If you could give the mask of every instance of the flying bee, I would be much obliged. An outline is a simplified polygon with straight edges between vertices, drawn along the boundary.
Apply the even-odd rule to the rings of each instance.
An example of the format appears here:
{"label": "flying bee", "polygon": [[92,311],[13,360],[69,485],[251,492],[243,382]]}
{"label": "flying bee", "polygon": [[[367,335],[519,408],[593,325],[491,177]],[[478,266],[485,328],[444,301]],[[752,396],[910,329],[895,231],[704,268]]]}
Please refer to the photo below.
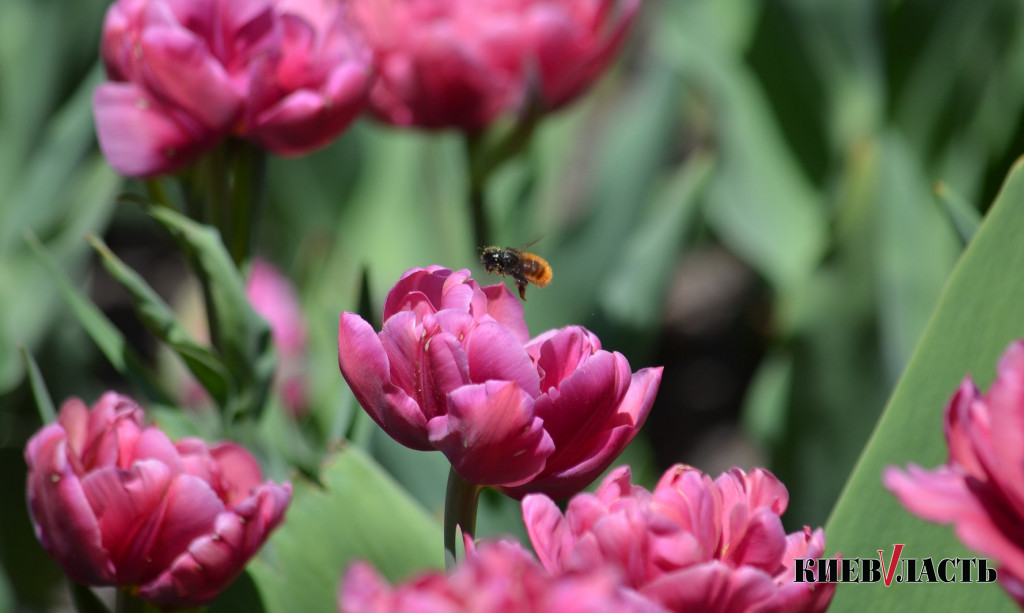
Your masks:
{"label": "flying bee", "polygon": [[512,277],[515,281],[521,300],[526,301],[526,288],[528,282],[540,287],[546,286],[552,280],[552,269],[546,260],[532,253],[526,252],[525,248],[533,244],[532,242],[518,249],[509,247],[504,248],[493,246],[480,248],[480,261],[487,272]]}

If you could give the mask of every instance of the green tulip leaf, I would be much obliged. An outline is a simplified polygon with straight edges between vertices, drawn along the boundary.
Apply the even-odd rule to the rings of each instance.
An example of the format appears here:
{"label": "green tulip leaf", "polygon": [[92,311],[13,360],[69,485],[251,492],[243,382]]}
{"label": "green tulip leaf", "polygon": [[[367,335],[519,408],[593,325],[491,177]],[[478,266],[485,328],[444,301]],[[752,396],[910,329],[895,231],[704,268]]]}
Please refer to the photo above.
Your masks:
{"label": "green tulip leaf", "polygon": [[[983,390],[992,382],[997,361],[1010,342],[1024,336],[1024,322],[1020,305],[1024,303],[1024,285],[1020,281],[1020,271],[1024,269],[1024,206],[1024,166],[1019,160],[1009,175],[993,207],[954,270],[939,303],[887,407],[833,511],[827,526],[828,550],[841,552],[845,558],[863,557],[876,558],[880,548],[889,556],[895,543],[904,544],[903,557],[931,557],[936,561],[948,557],[984,557],[969,551],[955,538],[952,528],[929,523],[907,512],[883,486],[880,477],[886,466],[903,466],[911,462],[931,469],[945,461],[948,452],[943,433],[943,415],[947,402],[965,376],[971,376]],[[963,583],[906,585],[896,583],[887,588],[881,583],[839,586],[831,611],[980,610],[1013,610],[1010,599],[998,584]]]}
{"label": "green tulip leaf", "polygon": [[137,316],[150,332],[176,352],[188,368],[219,405],[225,405],[231,391],[231,380],[229,374],[218,356],[209,349],[192,339],[173,311],[142,277],[115,255],[99,237],[91,236],[89,240],[109,273],[131,295]]}
{"label": "green tulip leaf", "polygon": [[368,561],[383,575],[393,581],[402,579],[418,570],[443,567],[443,552],[440,524],[391,479],[373,460],[354,447],[346,447],[332,457],[322,472],[323,489],[305,481],[295,482],[293,499],[283,524],[272,537],[261,555],[249,565],[249,571],[260,589],[268,611],[284,612],[335,613],[339,579],[350,563],[357,559]]}
{"label": "green tulip leaf", "polygon": [[189,259],[206,295],[212,346],[218,350],[222,362],[236,383],[236,395],[223,407],[229,423],[245,416],[257,417],[264,405],[276,365],[269,325],[253,308],[247,297],[243,280],[216,229],[198,223],[169,208],[152,206],[149,210],[152,217],[167,229]]}

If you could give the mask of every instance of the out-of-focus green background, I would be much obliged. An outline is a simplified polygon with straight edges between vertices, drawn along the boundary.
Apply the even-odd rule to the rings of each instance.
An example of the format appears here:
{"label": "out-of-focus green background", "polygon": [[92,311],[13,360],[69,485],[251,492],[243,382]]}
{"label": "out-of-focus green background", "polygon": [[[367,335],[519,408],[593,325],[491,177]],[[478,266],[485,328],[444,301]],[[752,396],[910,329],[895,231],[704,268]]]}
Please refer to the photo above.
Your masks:
{"label": "out-of-focus green background", "polygon": [[[529,290],[525,309],[532,333],[570,324],[584,324],[637,367],[665,365],[660,394],[641,436],[624,458],[648,486],[670,463],[685,462],[715,474],[732,466],[766,465],[786,483],[792,496],[786,526],[823,525],[933,312],[950,272],[1024,144],[1024,4],[1018,1],[649,0],[619,63],[588,95],[564,111],[543,120],[528,151],[501,168],[488,187],[488,212],[501,245],[532,245],[555,270],[550,287]],[[34,354],[54,398],[81,396],[90,402],[110,387],[133,393],[88,339],[22,235],[33,230],[66,273],[108,314],[144,359],[157,362],[157,346],[133,314],[128,297],[102,269],[83,237],[95,232],[171,302],[189,274],[169,238],[134,204],[118,204],[117,194],[141,190],[109,170],[96,147],[89,102],[102,75],[96,52],[106,3],[96,0],[4,0],[0,7],[0,500],[0,607],[39,611],[66,606],[57,569],[36,544],[25,512],[23,446],[40,424],[17,348],[22,343]],[[464,148],[457,134],[398,131],[363,119],[327,149],[306,158],[270,161],[270,198],[260,228],[258,249],[298,285],[310,330],[314,410],[269,472],[287,477],[291,466],[316,467],[323,449],[345,438],[364,449],[435,516],[441,512],[446,465],[441,455],[410,452],[394,444],[361,415],[336,368],[336,326],[340,310],[357,310],[378,318],[385,294],[406,268],[434,264],[469,269],[482,278],[465,200]],[[481,516],[482,534],[521,533],[516,505],[489,492]]]}

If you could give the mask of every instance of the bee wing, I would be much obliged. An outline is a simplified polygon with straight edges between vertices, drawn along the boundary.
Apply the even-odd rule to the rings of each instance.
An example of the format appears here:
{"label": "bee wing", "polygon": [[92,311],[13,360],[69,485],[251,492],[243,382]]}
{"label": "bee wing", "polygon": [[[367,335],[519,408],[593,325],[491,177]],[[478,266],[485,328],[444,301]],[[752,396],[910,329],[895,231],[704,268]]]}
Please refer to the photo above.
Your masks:
{"label": "bee wing", "polygon": [[518,248],[521,253],[525,251],[530,247],[543,239],[546,235],[546,233],[525,244]]}

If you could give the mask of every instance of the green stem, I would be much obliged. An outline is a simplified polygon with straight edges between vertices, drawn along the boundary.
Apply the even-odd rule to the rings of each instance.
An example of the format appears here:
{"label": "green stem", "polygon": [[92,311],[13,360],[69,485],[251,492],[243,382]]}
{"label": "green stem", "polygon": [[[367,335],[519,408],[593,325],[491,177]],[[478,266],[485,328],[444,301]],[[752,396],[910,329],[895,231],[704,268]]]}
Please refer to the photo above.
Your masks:
{"label": "green stem", "polygon": [[266,198],[266,155],[264,151],[244,141],[230,141],[229,146],[232,178],[230,200],[230,227],[224,239],[234,261],[240,268],[250,258],[253,231]]}
{"label": "green stem", "polygon": [[147,191],[150,201],[160,206],[166,207],[171,209],[175,208],[171,201],[163,184],[160,179],[150,179],[145,182]]}
{"label": "green stem", "polygon": [[474,234],[478,247],[484,247],[493,244],[486,212],[486,185],[492,173],[506,161],[520,154],[529,144],[542,113],[539,106],[530,105],[517,119],[510,129],[489,140],[484,133],[465,133],[465,145],[467,172],[469,191],[468,198],[472,219]]}
{"label": "green stem", "polygon": [[145,609],[146,603],[135,595],[131,593],[130,588],[121,588],[117,590],[115,604],[114,613],[142,613]]}
{"label": "green stem", "polygon": [[452,468],[449,473],[445,500],[444,531],[445,562],[447,571],[451,572],[454,567],[457,557],[456,528],[461,528],[463,534],[472,537],[475,531],[477,508],[481,486],[469,482],[464,479]]}
{"label": "green stem", "polygon": [[487,218],[485,188],[488,172],[484,158],[481,135],[477,133],[467,133],[465,137],[465,143],[468,191],[468,204],[470,208],[474,237],[477,247],[485,247],[491,245],[492,241]]}

